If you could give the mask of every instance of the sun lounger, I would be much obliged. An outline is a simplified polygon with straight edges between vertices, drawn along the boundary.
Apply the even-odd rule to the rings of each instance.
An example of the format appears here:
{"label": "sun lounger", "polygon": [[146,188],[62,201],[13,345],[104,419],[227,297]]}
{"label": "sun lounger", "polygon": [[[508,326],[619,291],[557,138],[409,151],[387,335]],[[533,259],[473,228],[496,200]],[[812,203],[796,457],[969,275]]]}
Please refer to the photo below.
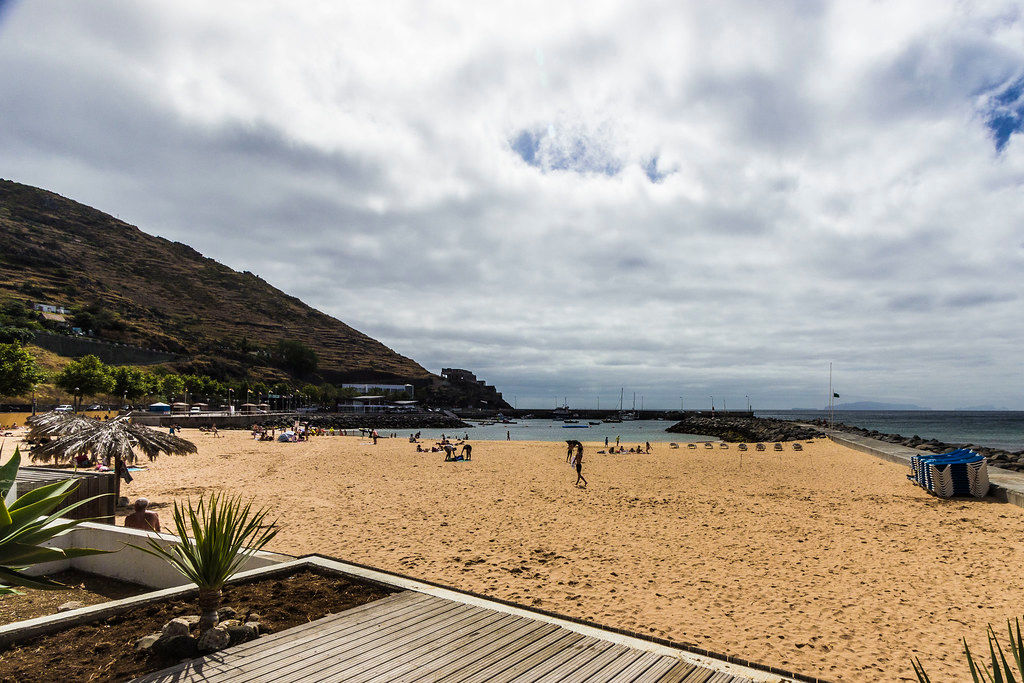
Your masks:
{"label": "sun lounger", "polygon": [[766,449],[765,445],[762,443],[757,443],[756,446],[756,450],[759,451],[765,451]]}
{"label": "sun lounger", "polygon": [[783,451],[783,447],[781,443],[777,442],[774,445],[774,450],[777,451]]}
{"label": "sun lounger", "polygon": [[728,449],[729,447],[727,443],[725,442],[721,442],[719,447],[721,448],[719,449]]}
{"label": "sun lounger", "polygon": [[670,443],[670,447],[674,449],[678,449],[679,447],[678,443],[672,442]]}
{"label": "sun lounger", "polygon": [[801,444],[797,442],[793,442],[793,450],[796,451],[802,451],[803,449]]}
{"label": "sun lounger", "polygon": [[711,442],[705,442],[705,446],[704,444],[705,449],[713,449],[713,446]]}
{"label": "sun lounger", "polygon": [[911,473],[907,478],[936,495],[941,497],[966,496],[983,497],[988,494],[989,484],[986,458],[970,449],[957,449],[947,453],[932,455],[912,456],[911,461]]}
{"label": "sun lounger", "polygon": [[745,443],[741,443],[738,445],[738,449],[742,451],[747,451],[748,449],[747,444]]}
{"label": "sun lounger", "polygon": [[697,447],[695,443],[688,443],[688,448],[691,449],[696,449]]}

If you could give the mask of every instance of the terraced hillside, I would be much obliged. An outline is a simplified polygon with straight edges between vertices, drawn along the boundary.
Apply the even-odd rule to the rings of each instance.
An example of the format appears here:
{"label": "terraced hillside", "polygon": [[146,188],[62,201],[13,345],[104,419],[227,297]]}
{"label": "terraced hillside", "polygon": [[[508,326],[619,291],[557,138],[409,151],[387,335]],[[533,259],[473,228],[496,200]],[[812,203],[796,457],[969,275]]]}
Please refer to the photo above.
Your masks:
{"label": "terraced hillside", "polygon": [[280,291],[251,272],[238,272],[202,255],[187,245],[152,236],[107,214],[48,191],[0,179],[0,303],[12,300],[56,303],[93,316],[102,339],[184,354],[191,368],[220,374],[281,372],[271,358],[278,341],[297,341],[314,350],[319,359],[316,375],[329,382],[383,380],[426,381],[432,377],[423,367],[366,335]]}

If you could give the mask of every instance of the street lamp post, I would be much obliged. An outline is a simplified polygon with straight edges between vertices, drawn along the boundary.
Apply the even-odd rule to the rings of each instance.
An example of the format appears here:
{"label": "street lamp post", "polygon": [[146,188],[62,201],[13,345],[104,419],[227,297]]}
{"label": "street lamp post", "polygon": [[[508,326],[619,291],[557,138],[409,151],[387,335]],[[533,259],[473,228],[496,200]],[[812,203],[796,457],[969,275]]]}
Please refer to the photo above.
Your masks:
{"label": "street lamp post", "polygon": [[751,409],[750,399],[749,395],[745,395],[746,401],[747,399],[748,413],[752,412]]}
{"label": "street lamp post", "polygon": [[710,395],[709,397],[711,401],[711,410],[713,414],[714,412],[714,402],[713,395]]}
{"label": "street lamp post", "polygon": [[680,413],[682,414],[684,411],[684,397],[680,395]]}
{"label": "street lamp post", "polygon": [[74,412],[77,413],[79,401],[78,395],[79,397],[80,388],[76,386],[75,390],[74,407]]}

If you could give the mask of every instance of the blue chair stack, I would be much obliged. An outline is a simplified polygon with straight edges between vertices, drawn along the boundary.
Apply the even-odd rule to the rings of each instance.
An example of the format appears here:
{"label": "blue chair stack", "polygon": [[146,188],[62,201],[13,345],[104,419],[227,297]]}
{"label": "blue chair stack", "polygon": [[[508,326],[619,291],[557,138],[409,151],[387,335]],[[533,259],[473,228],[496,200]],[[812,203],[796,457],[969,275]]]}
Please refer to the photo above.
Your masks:
{"label": "blue chair stack", "polygon": [[989,484],[986,458],[972,450],[963,448],[941,454],[913,456],[911,460],[911,473],[907,478],[935,495],[946,498],[957,496],[971,496],[981,498],[988,494]]}

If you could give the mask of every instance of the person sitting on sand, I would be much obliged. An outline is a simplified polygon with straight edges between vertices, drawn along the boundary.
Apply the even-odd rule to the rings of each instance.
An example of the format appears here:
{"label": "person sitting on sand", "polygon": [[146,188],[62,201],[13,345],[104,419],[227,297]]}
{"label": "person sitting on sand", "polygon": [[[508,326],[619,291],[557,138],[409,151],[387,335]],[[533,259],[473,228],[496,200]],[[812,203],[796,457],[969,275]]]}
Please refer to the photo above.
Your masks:
{"label": "person sitting on sand", "polygon": [[126,516],[124,523],[125,527],[157,532],[161,530],[158,514],[147,510],[149,503],[148,499],[141,497],[134,502],[134,512]]}
{"label": "person sitting on sand", "polygon": [[468,443],[464,443],[462,448],[461,455],[463,455],[467,461],[471,460],[472,445]]}
{"label": "person sitting on sand", "polygon": [[423,450],[422,445],[417,443],[417,452],[423,452]]}

